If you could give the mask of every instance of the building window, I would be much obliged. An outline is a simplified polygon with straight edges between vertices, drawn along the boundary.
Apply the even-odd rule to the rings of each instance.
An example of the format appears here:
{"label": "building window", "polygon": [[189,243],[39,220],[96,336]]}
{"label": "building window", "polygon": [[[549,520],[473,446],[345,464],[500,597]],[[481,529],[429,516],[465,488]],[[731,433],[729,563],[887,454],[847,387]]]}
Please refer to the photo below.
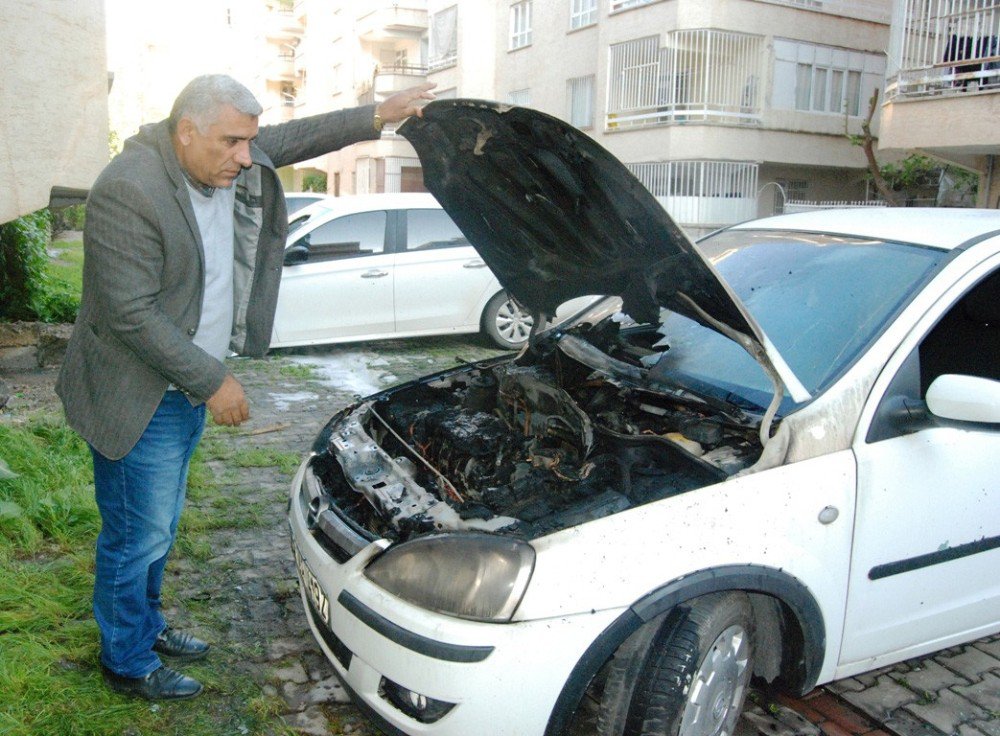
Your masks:
{"label": "building window", "polygon": [[532,23],[531,19],[532,5],[532,0],[523,0],[512,5],[510,9],[510,31],[509,50],[515,50],[530,45],[532,41]]}
{"label": "building window", "polygon": [[570,15],[570,29],[573,30],[597,23],[597,0],[571,0]]}
{"label": "building window", "polygon": [[774,47],[775,56],[772,105],[776,108],[859,117],[866,108],[865,102],[874,89],[880,88],[885,69],[885,61],[883,55],[775,38]]}
{"label": "building window", "polygon": [[432,15],[429,24],[429,34],[428,69],[432,70],[454,65],[457,60],[457,6],[453,6]]}
{"label": "building window", "polygon": [[531,102],[530,89],[522,89],[509,92],[507,96],[507,102],[510,104],[523,107],[530,106]]}
{"label": "building window", "polygon": [[594,101],[594,89],[595,77],[593,75],[568,80],[569,122],[576,127],[582,129],[592,128],[594,123],[593,117]]}

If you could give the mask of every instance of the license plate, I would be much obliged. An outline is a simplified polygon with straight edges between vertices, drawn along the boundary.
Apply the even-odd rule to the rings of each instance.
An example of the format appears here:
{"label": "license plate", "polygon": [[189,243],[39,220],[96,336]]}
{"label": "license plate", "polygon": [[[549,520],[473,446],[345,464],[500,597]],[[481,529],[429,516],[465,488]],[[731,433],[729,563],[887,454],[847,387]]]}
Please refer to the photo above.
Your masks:
{"label": "license plate", "polygon": [[315,576],[305,562],[297,549],[295,549],[295,559],[300,580],[305,589],[308,598],[321,617],[324,624],[329,626],[329,600]]}

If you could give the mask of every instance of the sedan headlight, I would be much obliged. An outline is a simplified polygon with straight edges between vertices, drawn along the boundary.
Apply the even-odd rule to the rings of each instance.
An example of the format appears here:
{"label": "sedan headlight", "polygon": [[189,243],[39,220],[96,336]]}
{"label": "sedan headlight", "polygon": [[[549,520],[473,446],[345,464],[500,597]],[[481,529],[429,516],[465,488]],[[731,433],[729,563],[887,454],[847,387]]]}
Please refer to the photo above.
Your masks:
{"label": "sedan headlight", "polygon": [[523,596],[531,576],[535,559],[535,551],[529,544],[521,540],[486,534],[443,534],[418,538],[389,548],[366,567],[365,574],[371,581],[393,594],[419,606],[445,614],[481,621],[509,621]]}

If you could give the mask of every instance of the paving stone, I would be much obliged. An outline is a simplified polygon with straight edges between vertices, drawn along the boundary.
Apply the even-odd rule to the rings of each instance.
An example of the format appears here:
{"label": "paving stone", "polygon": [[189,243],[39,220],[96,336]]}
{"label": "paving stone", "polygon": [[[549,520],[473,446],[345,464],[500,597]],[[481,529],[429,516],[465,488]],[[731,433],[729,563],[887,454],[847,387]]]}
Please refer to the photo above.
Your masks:
{"label": "paving stone", "polygon": [[925,704],[921,702],[906,705],[905,709],[919,718],[927,722],[944,733],[951,734],[956,732],[961,724],[977,719],[982,719],[988,716],[986,712],[967,699],[949,690],[941,690],[935,702]]}
{"label": "paving stone", "polygon": [[985,673],[994,672],[1000,674],[1000,660],[982,649],[973,646],[965,648],[958,653],[950,656],[939,656],[935,659],[949,669],[958,673],[971,682],[978,682]]}
{"label": "paving stone", "polygon": [[273,670],[272,675],[276,679],[293,683],[302,684],[308,682],[309,678],[303,666],[299,662],[295,662],[287,666]]}
{"label": "paving stone", "polygon": [[1000,636],[980,640],[974,643],[974,646],[978,649],[985,652],[998,660],[1000,664]]}
{"label": "paving stone", "polygon": [[984,720],[975,720],[966,725],[973,730],[973,736],[979,736],[980,733],[986,736],[1000,736],[1000,717],[995,717]]}
{"label": "paving stone", "polygon": [[964,724],[957,730],[957,736],[984,736],[983,732],[977,728],[976,728],[974,724]]}
{"label": "paving stone", "polygon": [[1000,719],[1000,676],[992,673],[985,673],[980,683],[965,687],[953,687],[953,691],[959,695],[966,698],[988,712]]}
{"label": "paving stone", "polygon": [[[859,678],[846,678],[844,679],[832,682],[825,686],[825,688],[835,693],[840,694],[848,692],[859,692],[871,685],[865,685]],[[870,682],[874,683],[874,677]]]}
{"label": "paving stone", "polygon": [[896,736],[954,736],[954,734],[943,732],[905,710],[901,709],[894,712],[893,716],[884,721],[884,728]]}
{"label": "paving stone", "polygon": [[283,716],[283,721],[295,732],[309,736],[330,736],[327,718],[320,708],[315,706],[303,711],[291,713]]}
{"label": "paving stone", "polygon": [[935,697],[936,692],[944,688],[956,685],[968,685],[970,680],[943,666],[932,659],[922,661],[904,674],[891,675],[896,681],[923,696]]}
{"label": "paving stone", "polygon": [[900,707],[917,701],[918,697],[913,691],[900,685],[887,674],[881,674],[873,686],[859,692],[843,692],[842,697],[850,703],[879,722],[884,722],[891,718],[895,711]]}

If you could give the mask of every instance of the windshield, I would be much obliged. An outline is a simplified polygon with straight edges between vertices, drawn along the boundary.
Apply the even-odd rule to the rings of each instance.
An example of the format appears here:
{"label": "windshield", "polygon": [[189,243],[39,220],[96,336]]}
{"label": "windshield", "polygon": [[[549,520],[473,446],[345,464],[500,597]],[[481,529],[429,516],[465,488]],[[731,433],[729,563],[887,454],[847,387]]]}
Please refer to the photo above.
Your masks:
{"label": "windshield", "polygon": [[[701,241],[698,246],[736,293],[807,390],[814,396],[842,374],[882,331],[947,253],[937,249],[824,234],[776,231],[729,230]],[[651,367],[650,380],[674,383],[678,381],[752,409],[767,406],[774,390],[760,365],[735,343],[724,336],[676,313],[666,313],[659,332],[665,337],[655,347],[665,351],[644,360]],[[781,408],[784,414],[795,405],[787,394]]]}

